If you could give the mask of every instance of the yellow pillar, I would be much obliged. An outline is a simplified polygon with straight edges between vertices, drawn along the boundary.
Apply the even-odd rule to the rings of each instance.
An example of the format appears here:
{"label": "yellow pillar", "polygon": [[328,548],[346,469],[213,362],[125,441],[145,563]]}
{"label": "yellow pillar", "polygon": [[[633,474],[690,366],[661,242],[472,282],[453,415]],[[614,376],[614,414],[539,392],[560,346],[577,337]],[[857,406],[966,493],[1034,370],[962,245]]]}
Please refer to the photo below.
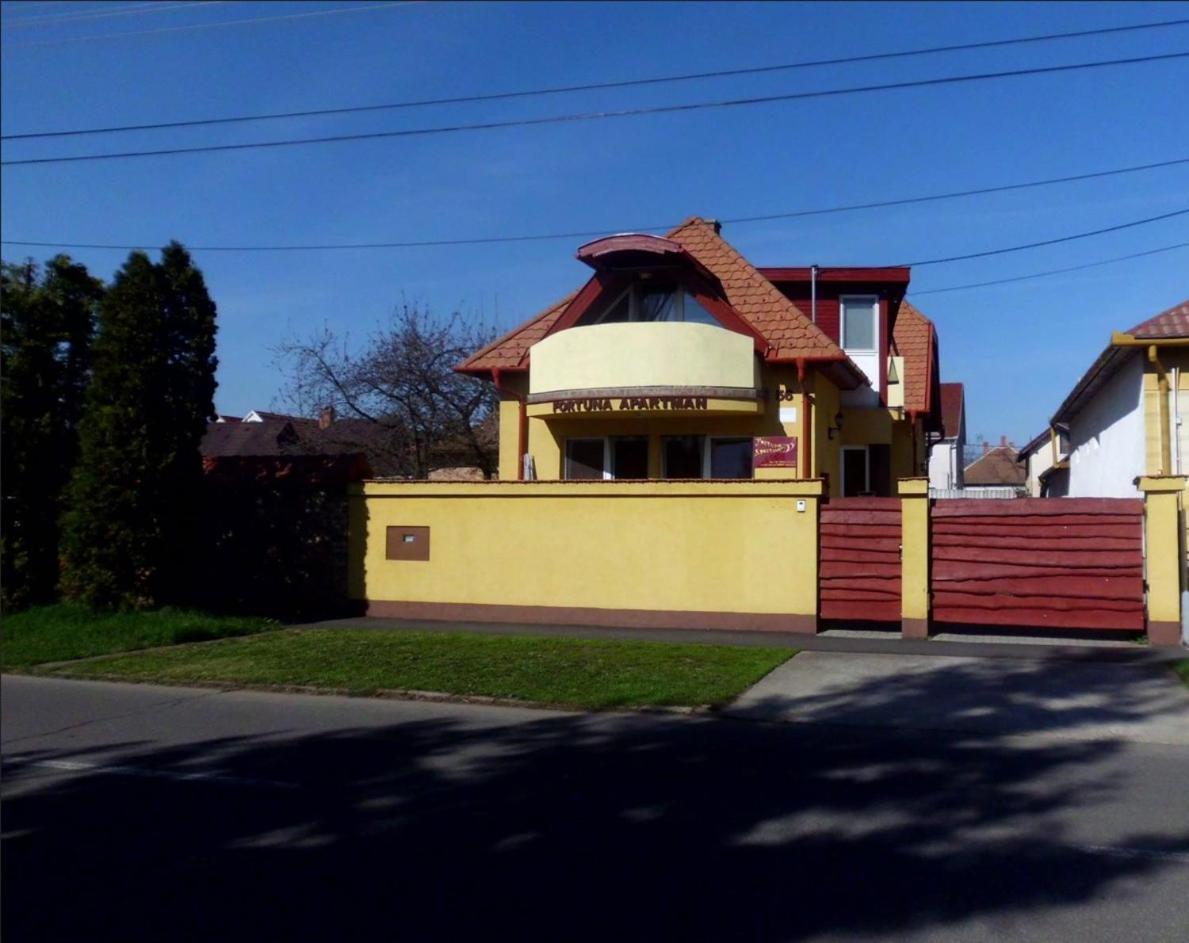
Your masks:
{"label": "yellow pillar", "polygon": [[1144,534],[1145,579],[1147,590],[1147,612],[1148,638],[1151,645],[1176,646],[1181,644],[1181,604],[1184,568],[1180,519],[1186,476],[1142,476],[1136,481],[1145,501]]}
{"label": "yellow pillar", "polygon": [[908,639],[927,639],[929,632],[930,595],[930,556],[928,479],[924,477],[899,478],[898,489],[901,500],[901,613],[902,637]]}

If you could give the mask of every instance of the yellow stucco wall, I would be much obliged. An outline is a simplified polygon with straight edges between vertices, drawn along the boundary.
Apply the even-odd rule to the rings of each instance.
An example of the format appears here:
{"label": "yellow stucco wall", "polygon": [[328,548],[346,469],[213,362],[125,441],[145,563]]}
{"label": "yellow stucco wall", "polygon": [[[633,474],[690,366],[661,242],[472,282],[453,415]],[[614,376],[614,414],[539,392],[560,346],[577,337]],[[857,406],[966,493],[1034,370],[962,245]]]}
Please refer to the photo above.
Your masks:
{"label": "yellow stucco wall", "polygon": [[[353,488],[350,501],[351,595],[355,599],[514,606],[556,606],[607,609],[811,615],[817,612],[817,538],[819,481],[712,482],[453,483],[369,482]],[[386,527],[419,526],[430,527],[429,561],[386,560]]]}
{"label": "yellow stucco wall", "polygon": [[614,323],[572,328],[549,336],[532,346],[530,394],[559,391],[654,386],[687,386],[756,388],[757,366],[752,337],[714,326],[680,322],[651,323]]}

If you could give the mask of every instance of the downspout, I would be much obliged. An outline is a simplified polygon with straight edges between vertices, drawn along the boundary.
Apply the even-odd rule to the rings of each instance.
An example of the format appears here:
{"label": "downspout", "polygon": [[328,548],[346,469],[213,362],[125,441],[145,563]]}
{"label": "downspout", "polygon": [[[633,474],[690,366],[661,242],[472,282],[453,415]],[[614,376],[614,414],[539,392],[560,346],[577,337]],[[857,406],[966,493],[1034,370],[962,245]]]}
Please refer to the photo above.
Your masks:
{"label": "downspout", "polygon": [[524,468],[527,439],[527,413],[525,396],[503,385],[502,380],[502,369],[497,367],[492,369],[493,381],[498,394],[514,397],[518,404],[518,444],[517,467],[517,480],[524,480]]}
{"label": "downspout", "polygon": [[804,466],[803,477],[807,479],[813,478],[812,447],[812,418],[813,400],[806,387],[806,361],[802,358],[796,361],[798,380],[801,388],[804,407],[802,416],[804,447]]}
{"label": "downspout", "polygon": [[918,410],[909,410],[908,414],[910,422],[910,436],[912,448],[911,457],[911,476],[916,477],[918,473],[918,454],[916,434],[916,427],[919,414]]}
{"label": "downspout", "polygon": [[1182,474],[1181,419],[1179,408],[1179,381],[1180,367],[1174,367],[1172,373],[1173,377],[1172,386],[1172,404],[1173,416],[1172,429],[1175,445],[1175,460],[1174,473],[1178,475]]}
{"label": "downspout", "polygon": [[1157,346],[1153,344],[1148,347],[1147,357],[1150,363],[1156,368],[1158,376],[1158,385],[1161,446],[1161,461],[1160,474],[1167,475],[1172,474],[1171,445],[1169,399],[1169,383],[1167,371],[1159,359]]}

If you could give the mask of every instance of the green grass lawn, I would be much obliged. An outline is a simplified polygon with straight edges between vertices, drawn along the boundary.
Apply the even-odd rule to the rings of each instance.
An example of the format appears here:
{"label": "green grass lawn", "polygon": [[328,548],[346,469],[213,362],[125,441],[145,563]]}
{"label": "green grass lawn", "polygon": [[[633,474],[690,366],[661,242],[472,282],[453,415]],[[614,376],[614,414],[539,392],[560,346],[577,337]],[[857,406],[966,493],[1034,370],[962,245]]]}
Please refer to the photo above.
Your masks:
{"label": "green grass lawn", "polygon": [[1189,659],[1184,659],[1173,664],[1173,669],[1187,686],[1189,686]]}
{"label": "green grass lawn", "polygon": [[274,622],[259,618],[215,616],[195,611],[164,609],[150,612],[96,613],[79,606],[61,604],[34,608],[3,617],[0,621],[0,668],[22,669],[48,662],[69,660],[145,648],[249,634],[276,627]]}
{"label": "green grass lawn", "polygon": [[790,649],[562,638],[333,629],[301,629],[129,655],[57,668],[52,673],[170,683],[215,683],[322,687],[369,695],[387,690],[429,691],[530,701],[598,710],[621,707],[723,705],[794,654]]}

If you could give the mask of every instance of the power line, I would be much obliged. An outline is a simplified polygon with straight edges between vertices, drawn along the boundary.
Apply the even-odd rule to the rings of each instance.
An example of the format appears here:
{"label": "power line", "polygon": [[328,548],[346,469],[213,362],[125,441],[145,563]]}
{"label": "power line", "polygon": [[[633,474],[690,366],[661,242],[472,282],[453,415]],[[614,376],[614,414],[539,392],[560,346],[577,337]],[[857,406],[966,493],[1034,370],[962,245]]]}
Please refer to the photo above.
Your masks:
{"label": "power line", "polygon": [[1015,246],[935,259],[902,263],[901,267],[920,267],[987,257],[1068,242],[1130,228],[1189,214],[1189,207],[1160,215],[1091,231]]}
{"label": "power line", "polygon": [[1123,32],[1165,28],[1189,24],[1189,18],[1089,30],[1020,37],[999,40],[778,64],[768,66],[741,68],[577,85],[560,86],[442,98],[412,100],[372,105],[349,106],[277,113],[269,113],[94,128],[0,135],[0,140],[32,139],[90,135],[314,117],[513,99],[719,78],[771,73],[815,67],[873,61],[1068,39]]}
{"label": "power line", "polygon": [[394,0],[390,2],[347,8],[337,8],[281,15],[249,18],[124,32],[88,35],[51,40],[3,43],[3,48],[50,46],[81,42],[219,28],[269,22],[356,13],[395,8],[420,3],[424,0]]}
{"label": "power line", "polygon": [[37,165],[201,153],[223,152],[314,144],[435,135],[449,133],[535,126],[744,106],[980,81],[1172,60],[1189,57],[1189,50],[1173,53],[959,76],[949,76],[911,81],[754,97],[584,113],[459,125],[241,143],[185,147],[0,161],[0,166]]}
{"label": "power line", "polygon": [[1084,270],[1189,247],[1189,242],[1183,242],[1172,245],[1083,264],[1007,278],[920,291],[910,291],[909,296],[914,298],[920,296],[993,286]]}
{"label": "power line", "polygon": [[227,0],[202,0],[198,2],[189,1],[178,3],[147,2],[121,7],[111,7],[67,12],[20,18],[13,22],[1,24],[7,29],[62,25],[70,25],[74,22],[117,17],[131,16],[226,4]]}
{"label": "power line", "polygon": [[[857,203],[756,216],[722,217],[721,222],[732,225],[814,216],[923,203],[1019,190],[1113,176],[1189,163],[1189,156],[1177,159],[1094,172],[1009,184],[875,202]],[[369,243],[240,245],[190,245],[194,251],[228,252],[264,252],[319,251],[432,247],[465,246],[599,237],[607,234],[609,228],[594,230],[412,241]],[[146,243],[136,245],[122,244],[71,243],[0,239],[1,244],[46,248],[134,250],[145,247]],[[630,227],[630,231],[643,232],[666,231],[675,227],[677,222]]]}
{"label": "power line", "polygon": [[[1029,243],[955,256],[876,267],[888,268],[915,267],[943,264],[1016,252],[1034,248],[1070,242],[1094,236],[1118,231],[1189,214],[1189,207],[1156,216],[1080,233]],[[191,251],[270,251],[275,250],[400,248],[467,244],[461,240],[435,241],[411,243],[380,243],[328,246],[247,247],[239,246],[190,246]],[[126,245],[36,242],[0,239],[0,244],[40,247],[132,250],[145,249],[144,245]],[[601,231],[592,235],[604,235]]]}

